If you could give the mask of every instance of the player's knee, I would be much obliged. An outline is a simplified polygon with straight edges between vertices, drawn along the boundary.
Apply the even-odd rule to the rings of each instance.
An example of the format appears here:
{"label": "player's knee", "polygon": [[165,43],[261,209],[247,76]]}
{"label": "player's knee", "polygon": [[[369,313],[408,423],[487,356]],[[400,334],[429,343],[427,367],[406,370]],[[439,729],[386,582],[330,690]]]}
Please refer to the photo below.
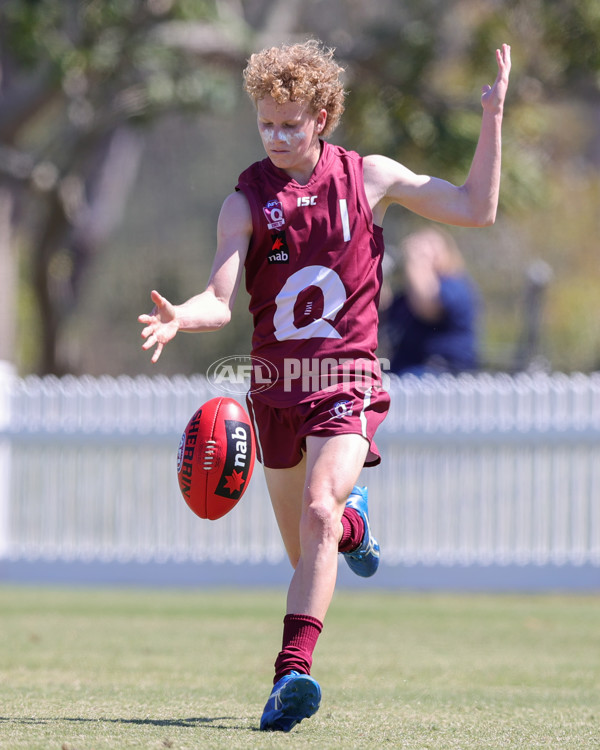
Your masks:
{"label": "player's knee", "polygon": [[339,533],[339,518],[331,504],[317,499],[312,499],[308,504],[302,518],[301,527],[301,533],[303,537],[321,542],[329,542],[337,544]]}

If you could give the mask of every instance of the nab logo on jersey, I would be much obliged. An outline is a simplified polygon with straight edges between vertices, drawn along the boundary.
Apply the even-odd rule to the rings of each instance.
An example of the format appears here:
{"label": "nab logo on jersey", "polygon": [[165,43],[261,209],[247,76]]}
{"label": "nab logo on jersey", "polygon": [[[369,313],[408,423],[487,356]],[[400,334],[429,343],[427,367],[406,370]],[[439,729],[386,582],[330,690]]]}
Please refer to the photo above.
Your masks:
{"label": "nab logo on jersey", "polygon": [[302,196],[297,198],[297,207],[305,207],[312,206],[316,205],[317,196]]}
{"label": "nab logo on jersey", "polygon": [[289,251],[286,240],[285,232],[280,232],[272,236],[272,248],[267,258],[269,264],[285,264],[289,263]]}

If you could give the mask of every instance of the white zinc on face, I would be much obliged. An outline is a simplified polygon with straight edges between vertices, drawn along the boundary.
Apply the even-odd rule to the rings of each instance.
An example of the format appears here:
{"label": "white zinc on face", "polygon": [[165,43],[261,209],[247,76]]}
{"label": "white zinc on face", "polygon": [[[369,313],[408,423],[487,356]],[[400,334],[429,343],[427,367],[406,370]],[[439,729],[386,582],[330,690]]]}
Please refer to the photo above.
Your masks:
{"label": "white zinc on face", "polygon": [[308,180],[319,158],[321,149],[318,136],[325,126],[327,113],[324,109],[315,114],[311,112],[306,102],[289,101],[279,105],[270,95],[257,101],[257,120],[258,128],[265,151],[275,166],[288,172],[291,177],[304,183]]}
{"label": "white zinc on face", "polygon": [[288,132],[282,129],[278,129],[266,127],[261,130],[263,140],[267,143],[272,144],[278,142],[283,142],[290,146],[294,142],[300,142],[306,138],[306,134],[303,130],[294,132]]}
{"label": "white zinc on face", "polygon": [[257,102],[257,111],[259,132],[265,146],[273,146],[277,144],[284,144],[290,147],[298,145],[305,141],[312,142],[315,132],[320,133],[325,124],[326,114],[324,110],[319,115],[315,115],[310,112],[305,102],[286,102],[279,105],[271,96],[267,96]]}

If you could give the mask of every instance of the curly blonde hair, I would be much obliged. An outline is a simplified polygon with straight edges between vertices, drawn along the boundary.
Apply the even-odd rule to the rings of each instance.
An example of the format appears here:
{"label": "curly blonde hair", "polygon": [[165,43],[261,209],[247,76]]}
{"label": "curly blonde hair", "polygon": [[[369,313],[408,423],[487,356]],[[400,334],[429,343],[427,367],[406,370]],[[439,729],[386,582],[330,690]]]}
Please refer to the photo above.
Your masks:
{"label": "curly blonde hair", "polygon": [[312,112],[316,114],[322,109],[327,110],[327,120],[321,135],[327,136],[335,129],[344,110],[344,102],[345,92],[340,79],[343,69],[333,60],[334,50],[323,46],[321,42],[313,39],[302,43],[269,48],[251,55],[243,74],[244,78],[244,89],[255,104],[269,94],[279,105],[291,101],[307,101]]}

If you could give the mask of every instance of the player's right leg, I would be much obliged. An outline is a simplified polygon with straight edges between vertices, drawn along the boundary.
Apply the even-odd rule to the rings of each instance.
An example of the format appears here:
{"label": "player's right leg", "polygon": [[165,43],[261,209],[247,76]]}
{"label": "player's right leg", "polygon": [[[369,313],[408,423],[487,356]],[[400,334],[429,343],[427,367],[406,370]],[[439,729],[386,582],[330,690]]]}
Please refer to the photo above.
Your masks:
{"label": "player's right leg", "polygon": [[[350,569],[357,575],[364,577],[369,577],[375,574],[379,566],[380,552],[379,544],[371,532],[369,519],[368,504],[368,495],[367,488],[355,486],[351,492],[344,511],[346,518],[342,518],[343,525],[349,528],[349,535],[353,534],[344,547],[340,545],[340,549]],[[353,512],[356,516],[352,517]]]}

